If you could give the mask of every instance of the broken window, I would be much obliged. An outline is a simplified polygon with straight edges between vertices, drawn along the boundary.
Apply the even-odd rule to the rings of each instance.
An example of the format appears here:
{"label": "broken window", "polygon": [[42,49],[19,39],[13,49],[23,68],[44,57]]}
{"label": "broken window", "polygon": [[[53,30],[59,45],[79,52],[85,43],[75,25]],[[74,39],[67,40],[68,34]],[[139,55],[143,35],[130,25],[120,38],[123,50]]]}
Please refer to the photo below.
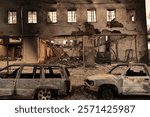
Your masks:
{"label": "broken window", "polygon": [[126,75],[127,76],[134,76],[132,77],[137,76],[147,76],[147,74],[145,70],[144,66],[132,66],[127,70]]}
{"label": "broken window", "polygon": [[69,24],[71,22],[76,22],[76,10],[68,10],[68,20]]}
{"label": "broken window", "polygon": [[107,22],[110,22],[116,18],[116,10],[114,9],[107,9]]}
{"label": "broken window", "polygon": [[8,60],[14,61],[17,60],[21,60],[22,58],[22,39],[21,38],[15,39],[17,38],[9,38],[9,44],[7,41],[8,45],[8,49],[6,46],[6,42],[3,41],[5,40],[0,39],[1,40],[0,43],[0,47],[4,49],[1,50],[0,56],[0,60],[6,61],[7,59],[6,51],[7,52],[8,50]]}
{"label": "broken window", "polygon": [[50,23],[56,23],[57,21],[57,14],[56,10],[52,11],[49,11],[47,17],[47,22]]}
{"label": "broken window", "polygon": [[135,16],[136,14],[134,9],[127,9],[127,21],[134,22],[135,22]]}
{"label": "broken window", "polygon": [[117,75],[121,75],[122,74],[127,70],[128,66],[129,65],[119,65],[115,66],[111,71],[110,69],[109,73]]}
{"label": "broken window", "polygon": [[0,45],[4,44],[3,43],[3,39],[0,38]]}
{"label": "broken window", "polygon": [[87,21],[90,22],[96,22],[96,10],[88,10],[87,13]]}
{"label": "broken window", "polygon": [[58,67],[45,67],[44,70],[45,74],[45,78],[61,78],[61,69]]}
{"label": "broken window", "polygon": [[150,50],[150,42],[148,42],[148,50]]}
{"label": "broken window", "polygon": [[105,36],[105,40],[107,43],[108,39],[108,35]]}
{"label": "broken window", "polygon": [[6,67],[0,70],[0,78],[16,78],[18,71],[20,67],[21,66],[10,66]]}
{"label": "broken window", "polygon": [[28,11],[28,23],[37,23],[37,12],[35,11]]}
{"label": "broken window", "polygon": [[16,24],[17,22],[17,12],[15,11],[8,11],[8,24]]}
{"label": "broken window", "polygon": [[35,78],[40,78],[41,72],[40,67],[36,66],[24,66],[21,73],[20,78],[26,78],[30,79]]}

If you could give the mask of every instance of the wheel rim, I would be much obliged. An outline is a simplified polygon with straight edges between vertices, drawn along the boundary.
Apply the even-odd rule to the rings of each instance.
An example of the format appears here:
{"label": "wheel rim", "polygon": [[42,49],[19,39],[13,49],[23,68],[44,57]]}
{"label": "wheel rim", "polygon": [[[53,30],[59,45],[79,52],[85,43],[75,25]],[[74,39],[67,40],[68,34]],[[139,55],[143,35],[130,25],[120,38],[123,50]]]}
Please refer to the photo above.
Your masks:
{"label": "wheel rim", "polygon": [[51,91],[48,89],[42,89],[40,91],[39,89],[37,96],[39,101],[40,100],[50,100],[51,98]]}
{"label": "wheel rim", "polygon": [[114,99],[113,98],[113,93],[111,89],[104,89],[102,92],[102,98],[108,100]]}

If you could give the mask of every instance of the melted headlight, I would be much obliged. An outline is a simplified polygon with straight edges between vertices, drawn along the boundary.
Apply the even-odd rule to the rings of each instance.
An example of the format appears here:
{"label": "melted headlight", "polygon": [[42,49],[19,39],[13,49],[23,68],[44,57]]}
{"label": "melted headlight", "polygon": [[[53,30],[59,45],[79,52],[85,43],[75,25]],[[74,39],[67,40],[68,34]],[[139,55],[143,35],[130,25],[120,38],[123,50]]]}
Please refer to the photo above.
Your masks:
{"label": "melted headlight", "polygon": [[95,85],[94,84],[94,81],[89,80],[85,80],[85,82],[86,82],[91,86]]}

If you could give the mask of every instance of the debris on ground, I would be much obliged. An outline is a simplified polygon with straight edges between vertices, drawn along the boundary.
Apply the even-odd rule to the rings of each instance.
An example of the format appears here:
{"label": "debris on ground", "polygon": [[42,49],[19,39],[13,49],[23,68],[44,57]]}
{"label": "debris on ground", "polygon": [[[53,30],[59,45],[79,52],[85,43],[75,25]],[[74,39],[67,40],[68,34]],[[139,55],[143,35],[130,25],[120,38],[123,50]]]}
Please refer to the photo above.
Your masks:
{"label": "debris on ground", "polygon": [[100,73],[106,73],[115,65],[101,64],[103,65],[96,64],[95,67],[85,67],[81,66],[83,67],[73,68],[69,68],[69,69],[71,76],[71,81],[73,86],[80,86],[84,85],[84,81],[86,78],[88,76]]}
{"label": "debris on ground", "polygon": [[83,66],[83,62],[80,58],[76,57],[71,57],[65,56],[67,57],[61,58],[56,60],[55,58],[50,59],[47,63],[51,64],[60,65],[65,65],[67,67],[71,68],[75,68]]}

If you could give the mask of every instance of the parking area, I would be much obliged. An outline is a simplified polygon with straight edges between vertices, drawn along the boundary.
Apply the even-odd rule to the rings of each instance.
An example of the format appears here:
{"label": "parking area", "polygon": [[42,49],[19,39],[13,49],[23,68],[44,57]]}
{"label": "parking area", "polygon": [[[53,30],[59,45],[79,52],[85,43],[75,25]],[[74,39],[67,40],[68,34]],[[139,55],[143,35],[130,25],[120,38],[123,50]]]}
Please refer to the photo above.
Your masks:
{"label": "parking area", "polygon": [[[98,94],[97,92],[88,91],[84,89],[84,80],[85,80],[87,76],[93,75],[99,73],[107,73],[111,68],[115,66],[115,64],[109,65],[105,64],[101,65],[96,64],[98,65],[95,65],[95,67],[90,67],[86,68],[82,67],[74,68],[68,68],[69,71],[71,75],[70,78],[71,78],[72,90],[71,94],[67,96],[55,96],[51,99],[54,100],[97,100],[101,99]],[[117,96],[116,95],[115,100],[150,100],[150,96]],[[13,99],[15,98],[11,98],[4,97],[2,98],[0,99]],[[21,99],[23,98],[18,98]]]}

